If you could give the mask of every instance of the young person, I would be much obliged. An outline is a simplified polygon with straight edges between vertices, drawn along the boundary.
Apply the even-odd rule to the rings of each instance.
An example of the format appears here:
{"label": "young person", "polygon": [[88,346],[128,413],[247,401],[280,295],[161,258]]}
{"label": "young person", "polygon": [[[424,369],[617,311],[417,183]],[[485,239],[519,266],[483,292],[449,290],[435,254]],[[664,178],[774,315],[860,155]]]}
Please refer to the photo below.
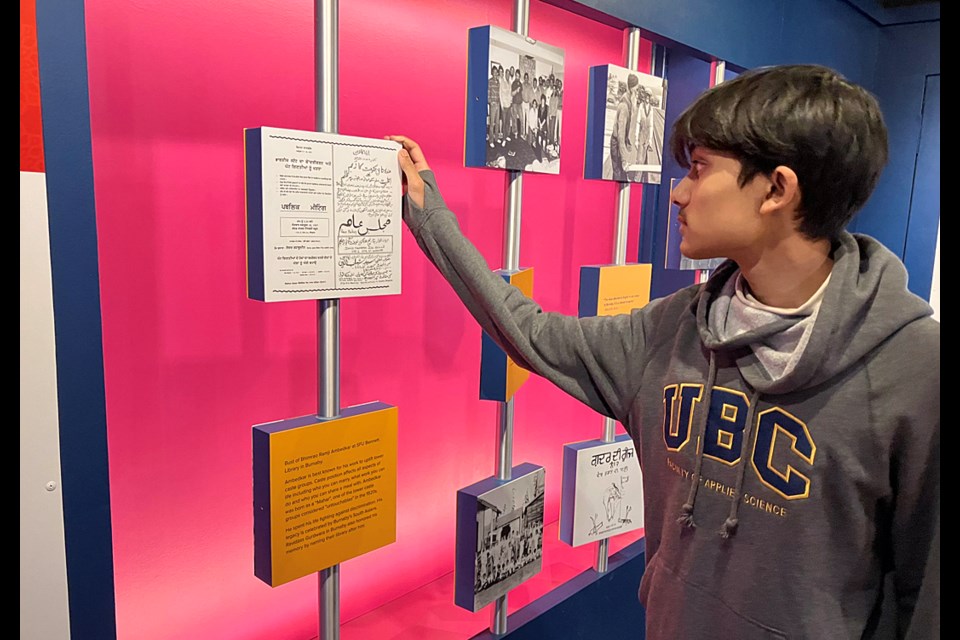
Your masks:
{"label": "young person", "polygon": [[869,197],[887,157],[887,134],[875,99],[823,66],[795,65],[750,71],[705,93],[681,115],[672,132],[671,151],[689,171],[671,196],[679,208],[683,253],[692,258],[728,257],[706,284],[689,287],[626,315],[580,319],[547,312],[494,274],[460,231],[417,144],[401,136],[400,160],[408,185],[404,218],[416,239],[481,325],[518,364],[540,374],[599,412],[621,421],[634,440],[644,474],[646,566],[640,589],[649,639],[939,637],[939,329],[927,304],[906,290],[906,270],[897,258],[875,240],[844,231],[844,226]]}

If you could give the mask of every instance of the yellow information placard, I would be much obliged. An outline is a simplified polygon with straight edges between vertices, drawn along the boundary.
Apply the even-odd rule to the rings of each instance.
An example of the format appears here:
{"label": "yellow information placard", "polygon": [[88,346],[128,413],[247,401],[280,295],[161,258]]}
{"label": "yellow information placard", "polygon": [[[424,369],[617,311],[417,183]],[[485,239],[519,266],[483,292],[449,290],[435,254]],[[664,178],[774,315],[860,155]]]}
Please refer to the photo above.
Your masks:
{"label": "yellow information placard", "polygon": [[314,415],[254,426],[254,503],[255,575],[272,586],[277,586],[394,542],[396,538],[396,482],[398,413],[396,408],[382,403],[371,403],[344,410],[338,418],[321,421]]}
{"label": "yellow information placard", "polygon": [[[482,336],[480,386],[480,398],[484,400],[493,400],[501,402],[509,401],[530,377],[530,372],[516,364],[496,343],[490,336],[484,333]],[[507,282],[515,286],[528,298],[532,298],[534,272],[531,267],[515,271],[497,270],[496,273]]]}
{"label": "yellow information placard", "polygon": [[[526,383],[530,376],[530,372],[516,364],[509,356],[506,360],[506,398],[509,400],[514,396],[521,386]],[[509,283],[515,286],[529,298],[533,297],[533,280],[534,272],[532,268],[527,268],[510,275]]]}
{"label": "yellow information placard", "polygon": [[629,313],[646,305],[650,300],[650,289],[652,274],[652,264],[626,264],[622,265],[590,266],[581,268],[579,313],[580,317],[601,316],[611,316]]}

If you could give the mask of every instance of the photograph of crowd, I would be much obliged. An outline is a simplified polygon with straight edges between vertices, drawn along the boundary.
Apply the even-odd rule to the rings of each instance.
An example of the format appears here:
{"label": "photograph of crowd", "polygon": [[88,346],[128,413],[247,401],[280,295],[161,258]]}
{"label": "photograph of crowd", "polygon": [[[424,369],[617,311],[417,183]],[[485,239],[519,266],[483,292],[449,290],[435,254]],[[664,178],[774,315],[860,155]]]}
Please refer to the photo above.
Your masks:
{"label": "photograph of crowd", "polygon": [[487,83],[486,166],[506,169],[559,174],[559,163],[562,114],[564,53],[562,49],[541,43],[502,29],[490,27],[489,61]]}
{"label": "photograph of crowd", "polygon": [[613,65],[607,65],[608,72],[603,142],[603,179],[654,184],[660,184],[665,123],[666,83],[664,79]]}
{"label": "photograph of crowd", "polygon": [[539,468],[533,472],[517,478],[478,497],[476,518],[477,534],[474,580],[474,611],[480,609],[539,572],[542,564],[544,497],[545,469]]}

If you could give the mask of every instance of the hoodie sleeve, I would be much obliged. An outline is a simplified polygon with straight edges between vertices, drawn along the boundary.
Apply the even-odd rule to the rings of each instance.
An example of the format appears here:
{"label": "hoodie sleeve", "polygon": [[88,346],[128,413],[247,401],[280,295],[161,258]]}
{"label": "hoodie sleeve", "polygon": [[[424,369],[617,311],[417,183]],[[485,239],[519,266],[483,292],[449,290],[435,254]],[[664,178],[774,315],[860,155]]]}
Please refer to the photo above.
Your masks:
{"label": "hoodie sleeve", "polygon": [[[906,445],[900,455],[896,456],[894,484],[896,492],[893,523],[894,580],[898,618],[898,638],[917,639],[939,637],[939,607],[940,597],[939,580],[940,550],[939,546],[940,508],[939,482],[940,474],[939,445],[939,416],[934,426],[912,434],[916,441]],[[939,413],[939,402],[935,409]]]}
{"label": "hoodie sleeve", "polygon": [[875,419],[893,425],[894,433],[890,455],[890,483],[893,491],[890,539],[897,620],[897,638],[939,638],[940,420],[940,325],[927,317],[906,327],[890,340],[888,353],[896,354],[871,367],[870,376],[875,405]]}
{"label": "hoodie sleeve", "polygon": [[624,422],[639,382],[639,372],[634,370],[641,366],[644,337],[643,319],[641,313],[609,317],[578,318],[557,313],[544,312],[539,305],[492,272],[479,251],[463,236],[455,216],[446,206],[440,194],[432,171],[424,171],[420,173],[425,183],[425,201],[422,209],[405,197],[404,219],[420,247],[449,283],[484,331],[499,344],[518,365],[548,379],[598,412]]}

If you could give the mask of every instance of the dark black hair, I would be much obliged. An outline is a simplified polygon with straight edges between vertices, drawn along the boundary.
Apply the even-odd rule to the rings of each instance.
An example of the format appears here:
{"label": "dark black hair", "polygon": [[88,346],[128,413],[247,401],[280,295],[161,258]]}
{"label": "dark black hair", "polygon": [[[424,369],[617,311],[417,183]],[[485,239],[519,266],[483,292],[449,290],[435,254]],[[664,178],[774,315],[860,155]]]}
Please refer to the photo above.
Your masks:
{"label": "dark black hair", "polygon": [[699,147],[734,154],[742,164],[739,180],[742,187],[759,174],[769,175],[778,165],[788,166],[797,174],[801,193],[799,230],[811,239],[835,238],[868,199],[888,158],[887,131],[876,99],[863,88],[848,81],[832,69],[815,65],[785,65],[751,70],[704,93],[683,112],[672,128],[670,143],[671,152],[681,166],[689,168],[692,149]]}

